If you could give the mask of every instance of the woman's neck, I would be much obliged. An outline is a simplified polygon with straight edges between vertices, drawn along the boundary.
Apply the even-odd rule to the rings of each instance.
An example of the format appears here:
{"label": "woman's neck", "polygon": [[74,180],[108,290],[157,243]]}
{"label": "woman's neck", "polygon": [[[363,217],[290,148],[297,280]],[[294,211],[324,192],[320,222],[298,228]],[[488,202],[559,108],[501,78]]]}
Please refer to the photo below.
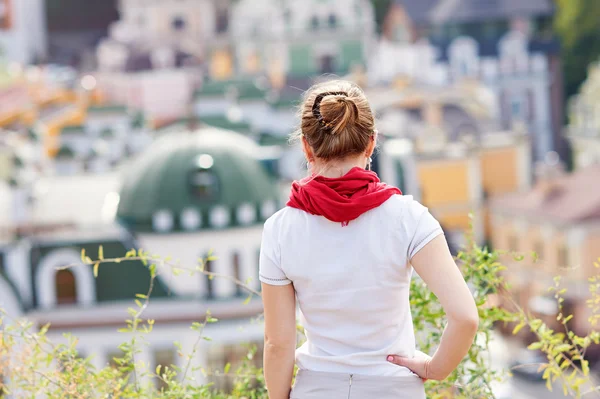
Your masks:
{"label": "woman's neck", "polygon": [[367,159],[362,156],[358,157],[352,157],[347,159],[335,161],[318,161],[313,162],[310,171],[311,174],[315,174],[329,178],[338,178],[343,176],[348,173],[352,169],[356,167],[366,169]]}

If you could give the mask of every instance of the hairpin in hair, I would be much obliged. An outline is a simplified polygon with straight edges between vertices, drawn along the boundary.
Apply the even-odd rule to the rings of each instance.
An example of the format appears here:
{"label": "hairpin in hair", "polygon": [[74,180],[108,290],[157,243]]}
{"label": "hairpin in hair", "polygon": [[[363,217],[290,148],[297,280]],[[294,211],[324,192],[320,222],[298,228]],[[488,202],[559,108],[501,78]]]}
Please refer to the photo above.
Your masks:
{"label": "hairpin in hair", "polygon": [[313,105],[312,110],[313,115],[317,120],[323,128],[329,130],[333,128],[333,122],[325,122],[321,114],[320,105],[324,97],[333,95],[337,95],[344,96],[348,97],[348,93],[339,91],[341,92],[325,92],[318,95],[317,96]]}

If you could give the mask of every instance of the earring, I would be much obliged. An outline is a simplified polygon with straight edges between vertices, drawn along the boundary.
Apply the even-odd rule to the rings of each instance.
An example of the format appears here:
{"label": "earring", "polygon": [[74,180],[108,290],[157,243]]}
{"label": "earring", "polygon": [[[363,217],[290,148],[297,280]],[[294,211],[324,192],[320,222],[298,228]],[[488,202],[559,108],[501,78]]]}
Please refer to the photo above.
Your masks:
{"label": "earring", "polygon": [[370,156],[368,159],[366,170],[371,171],[372,159]]}

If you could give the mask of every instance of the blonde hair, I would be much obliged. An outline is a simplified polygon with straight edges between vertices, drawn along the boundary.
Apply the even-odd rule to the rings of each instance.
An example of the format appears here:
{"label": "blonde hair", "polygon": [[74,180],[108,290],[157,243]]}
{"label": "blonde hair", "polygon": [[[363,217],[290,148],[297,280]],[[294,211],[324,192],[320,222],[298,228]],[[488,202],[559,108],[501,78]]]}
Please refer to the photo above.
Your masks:
{"label": "blonde hair", "polygon": [[300,109],[301,125],[295,137],[304,137],[313,151],[315,157],[326,160],[340,159],[365,152],[375,133],[374,118],[370,105],[363,92],[356,84],[346,81],[336,80],[315,85],[307,91]]}

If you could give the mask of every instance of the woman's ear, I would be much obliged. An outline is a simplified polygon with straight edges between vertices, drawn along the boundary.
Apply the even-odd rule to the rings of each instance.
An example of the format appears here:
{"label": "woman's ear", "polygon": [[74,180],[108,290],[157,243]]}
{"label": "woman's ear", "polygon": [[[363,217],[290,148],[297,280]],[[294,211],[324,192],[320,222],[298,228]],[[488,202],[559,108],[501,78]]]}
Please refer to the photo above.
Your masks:
{"label": "woman's ear", "polygon": [[309,162],[313,160],[314,160],[314,155],[312,149],[308,143],[305,137],[302,137],[302,142],[303,150],[305,154],[306,158]]}
{"label": "woman's ear", "polygon": [[367,148],[366,153],[366,157],[368,158],[372,157],[374,151],[376,146],[376,138],[372,139],[374,140],[371,140]]}

